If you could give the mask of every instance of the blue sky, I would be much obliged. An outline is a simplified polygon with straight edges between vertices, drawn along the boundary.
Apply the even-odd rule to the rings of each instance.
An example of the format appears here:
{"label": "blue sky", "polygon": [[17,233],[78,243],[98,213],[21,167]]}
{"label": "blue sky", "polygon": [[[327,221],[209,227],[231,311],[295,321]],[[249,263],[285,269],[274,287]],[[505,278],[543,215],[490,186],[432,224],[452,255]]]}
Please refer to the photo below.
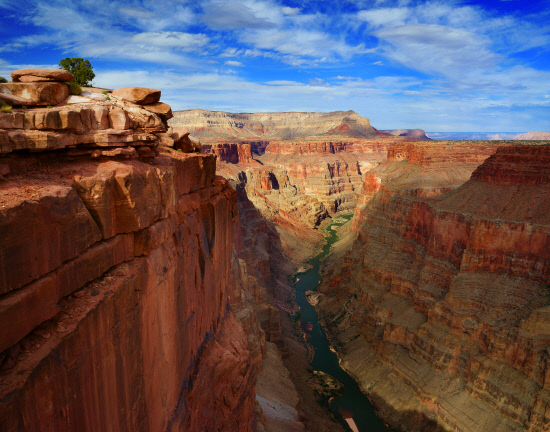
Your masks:
{"label": "blue sky", "polygon": [[133,85],[160,88],[164,99],[175,109],[199,108],[235,112],[277,111],[314,111],[353,110],[366,117],[379,129],[419,127],[431,131],[550,131],[550,0],[431,1],[399,0],[300,1],[284,0],[107,1],[101,0],[68,1],[64,0],[0,0],[0,75],[8,77],[11,70],[29,67],[56,67],[63,57],[82,57],[90,59],[96,74],[95,85],[112,88]]}

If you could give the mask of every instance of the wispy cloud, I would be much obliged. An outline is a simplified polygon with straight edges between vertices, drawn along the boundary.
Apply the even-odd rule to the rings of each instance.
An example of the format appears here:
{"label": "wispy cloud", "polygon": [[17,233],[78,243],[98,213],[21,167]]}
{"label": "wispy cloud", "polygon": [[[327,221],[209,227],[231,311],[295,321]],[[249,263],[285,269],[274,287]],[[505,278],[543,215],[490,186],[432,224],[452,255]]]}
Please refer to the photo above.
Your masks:
{"label": "wispy cloud", "polygon": [[96,84],[108,87],[123,85],[158,85],[175,108],[199,107],[234,111],[315,110],[354,109],[372,118],[374,124],[382,128],[427,126],[429,121],[442,127],[466,127],[467,122],[480,125],[489,118],[495,127],[505,122],[550,125],[549,107],[550,75],[550,28],[547,24],[550,11],[532,6],[523,12],[521,3],[499,10],[455,0],[334,0],[330,2],[273,0],[207,0],[185,1],[121,0],[29,1],[0,0],[0,24],[7,23],[14,28],[21,23],[21,32],[15,31],[0,44],[0,75],[41,58],[44,66],[56,65],[61,57],[74,56],[90,58],[97,74]]}

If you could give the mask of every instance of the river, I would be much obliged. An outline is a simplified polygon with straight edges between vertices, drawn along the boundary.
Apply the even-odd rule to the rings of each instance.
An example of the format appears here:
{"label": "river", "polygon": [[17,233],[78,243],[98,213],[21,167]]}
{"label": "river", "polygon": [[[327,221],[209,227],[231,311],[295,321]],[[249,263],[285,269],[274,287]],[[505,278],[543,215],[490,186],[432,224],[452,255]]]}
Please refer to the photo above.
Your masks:
{"label": "river", "polygon": [[307,341],[315,348],[315,354],[311,366],[315,369],[330,374],[344,385],[344,392],[342,396],[333,400],[330,407],[335,411],[344,411],[352,414],[353,419],[359,431],[364,432],[386,432],[391,431],[375,414],[374,409],[366,396],[361,392],[357,383],[351,376],[340,367],[337,355],[330,348],[330,344],[321,328],[315,308],[307,301],[305,291],[313,290],[318,286],[320,279],[319,270],[322,259],[329,254],[331,245],[338,240],[337,233],[331,228],[348,222],[352,215],[339,216],[338,220],[344,218],[346,222],[336,222],[331,224],[327,231],[326,242],[321,253],[308,262],[313,266],[307,272],[299,274],[295,283],[296,295],[296,301],[300,307],[302,325],[306,323],[312,323],[314,327]]}

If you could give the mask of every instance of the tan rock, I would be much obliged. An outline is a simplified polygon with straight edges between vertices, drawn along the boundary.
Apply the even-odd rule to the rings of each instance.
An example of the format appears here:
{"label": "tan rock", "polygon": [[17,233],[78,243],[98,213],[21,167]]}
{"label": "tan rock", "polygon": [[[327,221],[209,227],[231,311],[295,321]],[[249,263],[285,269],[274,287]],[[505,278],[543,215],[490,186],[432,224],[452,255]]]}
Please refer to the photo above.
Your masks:
{"label": "tan rock", "polygon": [[112,129],[125,130],[132,128],[132,121],[127,113],[128,112],[120,108],[116,107],[109,110],[109,121]]}
{"label": "tan rock", "polygon": [[159,103],[155,103],[148,105],[143,106],[143,108],[147,110],[160,116],[162,119],[167,120],[173,117],[173,114],[170,105],[166,104],[167,103],[157,102]]}
{"label": "tan rock", "polygon": [[69,90],[67,84],[56,82],[45,82],[43,83],[8,83],[0,84],[1,88],[0,92],[25,99],[25,102],[22,101],[15,104],[17,105],[40,105],[44,106],[49,105],[57,105],[66,99],[69,95]]}
{"label": "tan rock", "polygon": [[161,91],[156,89],[137,87],[122,87],[112,92],[112,95],[118,98],[137,104],[144,105],[153,104],[159,102],[161,95]]}
{"label": "tan rock", "polygon": [[[61,69],[22,69],[20,70],[12,71],[10,74],[14,83],[21,82],[31,82],[54,81],[68,82],[74,80],[74,76],[69,72],[65,70]],[[36,81],[31,81],[32,79],[36,79]]]}
{"label": "tan rock", "polygon": [[31,105],[32,101],[28,99],[14,95],[10,91],[3,87],[5,85],[0,83],[0,100],[8,103],[13,106],[18,106]]}

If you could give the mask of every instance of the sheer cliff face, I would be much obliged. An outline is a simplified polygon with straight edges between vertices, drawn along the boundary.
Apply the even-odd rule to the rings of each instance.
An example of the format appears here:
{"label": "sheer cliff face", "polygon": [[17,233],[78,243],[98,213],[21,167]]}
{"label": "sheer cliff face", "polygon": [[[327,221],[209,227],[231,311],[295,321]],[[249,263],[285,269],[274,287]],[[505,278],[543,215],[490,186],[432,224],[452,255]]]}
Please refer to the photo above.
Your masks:
{"label": "sheer cliff face", "polygon": [[[339,252],[325,270],[320,310],[346,365],[380,408],[383,416],[405,431],[427,426],[431,430],[481,431],[544,431],[550,422],[547,348],[550,342],[548,294],[550,246],[550,170],[550,147],[502,147],[476,169],[474,156],[464,148],[446,148],[444,158],[428,147],[414,146],[391,155],[392,160],[382,165],[367,176],[355,223],[356,240],[347,252]],[[477,157],[483,158],[496,149],[477,148]],[[470,180],[457,187],[468,171],[473,172]],[[447,157],[453,163],[444,165]]]}
{"label": "sheer cliff face", "polygon": [[[235,258],[234,243],[238,227],[237,195],[225,179],[216,176],[214,155],[179,153],[158,145],[166,126],[154,113],[140,119],[141,108],[118,100],[53,109],[0,114],[0,174],[0,299],[0,430],[116,430],[149,431],[172,430],[252,430],[254,426],[254,390],[264,351],[263,334],[245,298],[244,288],[251,288],[245,265]],[[25,147],[41,153],[17,152]]]}
{"label": "sheer cliff face", "polygon": [[324,113],[293,112],[287,113],[247,113],[235,114],[218,111],[195,110],[177,111],[169,123],[174,127],[183,126],[189,128],[191,134],[204,140],[219,139],[247,140],[270,139],[281,139],[285,140],[302,137],[333,135],[363,138],[377,135],[377,131],[371,126],[368,118],[362,117],[353,111]]}

